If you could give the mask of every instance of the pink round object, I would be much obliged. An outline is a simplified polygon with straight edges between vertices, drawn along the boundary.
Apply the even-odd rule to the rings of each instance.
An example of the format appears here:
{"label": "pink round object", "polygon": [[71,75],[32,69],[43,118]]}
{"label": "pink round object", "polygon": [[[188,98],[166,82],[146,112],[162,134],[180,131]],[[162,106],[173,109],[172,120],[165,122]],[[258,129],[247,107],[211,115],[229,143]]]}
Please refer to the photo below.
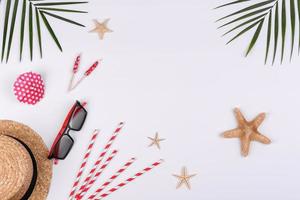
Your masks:
{"label": "pink round object", "polygon": [[44,83],[40,74],[35,73],[31,72],[27,72],[20,75],[17,79],[14,84],[14,93],[19,101],[25,103],[32,105],[34,105],[41,100],[44,96]]}

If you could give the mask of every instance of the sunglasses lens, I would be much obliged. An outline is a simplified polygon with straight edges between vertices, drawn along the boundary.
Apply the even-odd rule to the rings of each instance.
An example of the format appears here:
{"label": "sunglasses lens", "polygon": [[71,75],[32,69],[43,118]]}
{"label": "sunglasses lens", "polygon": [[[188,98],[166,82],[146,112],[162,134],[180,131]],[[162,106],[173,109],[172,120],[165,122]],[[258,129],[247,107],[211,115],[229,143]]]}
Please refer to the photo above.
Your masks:
{"label": "sunglasses lens", "polygon": [[72,117],[70,121],[70,127],[71,129],[79,131],[82,127],[85,120],[87,114],[86,110],[82,107],[81,106],[77,106],[74,111]]}
{"label": "sunglasses lens", "polygon": [[61,139],[59,141],[56,146],[56,148],[54,152],[56,158],[60,159],[64,159],[66,157],[73,145],[73,141],[70,137],[70,136],[67,135],[63,135]]}

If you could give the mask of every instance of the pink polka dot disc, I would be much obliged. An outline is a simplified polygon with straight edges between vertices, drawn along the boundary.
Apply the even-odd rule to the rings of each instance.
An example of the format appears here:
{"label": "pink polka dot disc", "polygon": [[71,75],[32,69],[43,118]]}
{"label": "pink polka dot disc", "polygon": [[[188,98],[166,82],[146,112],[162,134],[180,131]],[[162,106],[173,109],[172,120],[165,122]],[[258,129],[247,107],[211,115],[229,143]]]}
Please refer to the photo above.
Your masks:
{"label": "pink polka dot disc", "polygon": [[32,105],[34,105],[41,100],[44,96],[44,83],[40,74],[35,73],[31,72],[27,72],[20,75],[17,79],[14,84],[14,93],[17,98],[20,102],[26,103]]}

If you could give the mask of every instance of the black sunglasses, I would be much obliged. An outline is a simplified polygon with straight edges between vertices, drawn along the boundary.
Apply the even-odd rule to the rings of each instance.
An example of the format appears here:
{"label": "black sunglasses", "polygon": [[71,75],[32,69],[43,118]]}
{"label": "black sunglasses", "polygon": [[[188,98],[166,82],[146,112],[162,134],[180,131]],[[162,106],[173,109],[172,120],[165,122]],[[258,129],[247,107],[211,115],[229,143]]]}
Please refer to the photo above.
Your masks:
{"label": "black sunglasses", "polygon": [[79,101],[76,101],[76,102],[71,109],[68,114],[63,124],[63,125],[56,138],[52,145],[48,158],[51,159],[58,159],[62,160],[66,158],[73,146],[74,142],[73,138],[71,137],[69,133],[71,130],[74,131],[80,131],[82,128],[86,119],[87,115],[87,111]]}

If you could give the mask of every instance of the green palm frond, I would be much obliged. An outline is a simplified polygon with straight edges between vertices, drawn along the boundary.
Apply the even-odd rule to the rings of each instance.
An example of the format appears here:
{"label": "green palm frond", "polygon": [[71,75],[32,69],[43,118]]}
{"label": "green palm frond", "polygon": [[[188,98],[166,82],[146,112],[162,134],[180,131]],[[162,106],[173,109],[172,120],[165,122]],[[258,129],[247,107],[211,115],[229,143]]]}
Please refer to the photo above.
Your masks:
{"label": "green palm frond", "polygon": [[[220,24],[218,28],[227,29],[223,35],[223,36],[236,33],[227,43],[231,42],[243,35],[247,33],[254,32],[252,38],[246,51],[246,57],[252,51],[256,43],[264,33],[266,33],[265,65],[268,61],[269,55],[273,52],[272,63],[273,65],[277,56],[280,56],[280,62],[283,63],[286,53],[287,44],[290,44],[289,57],[291,61],[295,50],[295,42],[299,40],[298,49],[298,54],[300,51],[300,0],[263,0],[259,1],[249,0],[240,0],[238,1],[233,1],[215,8],[218,9],[234,5],[239,6],[246,4],[248,4],[240,9],[225,16],[215,21]],[[290,30],[291,34],[289,39],[287,32]],[[298,29],[296,26],[296,22],[298,19]],[[281,48],[277,46],[281,43]],[[295,38],[297,34],[298,39]]]}
{"label": "green palm frond", "polygon": [[[41,29],[45,27],[48,31],[51,37],[59,49],[62,51],[62,47],[56,35],[54,30],[48,20],[48,18],[52,18],[78,26],[84,27],[84,25],[73,20],[64,17],[62,14],[67,13],[88,13],[85,11],[80,10],[65,8],[65,6],[79,5],[89,3],[85,1],[70,1],[66,0],[62,1],[58,1],[38,0],[7,0],[6,2],[4,16],[4,23],[2,37],[1,57],[1,61],[5,60],[8,61],[13,43],[14,36],[17,35],[15,26],[17,20],[20,20],[20,26],[19,39],[20,37],[19,50],[20,60],[22,59],[24,52],[23,53],[24,42],[25,36],[28,35],[29,45],[29,51],[30,59],[33,60],[34,44],[36,38],[39,48],[39,53],[41,58],[43,56],[42,33]],[[25,32],[26,27],[28,27],[28,33]],[[18,5],[21,4],[20,9],[19,9]],[[36,31],[37,35],[34,34]]]}

